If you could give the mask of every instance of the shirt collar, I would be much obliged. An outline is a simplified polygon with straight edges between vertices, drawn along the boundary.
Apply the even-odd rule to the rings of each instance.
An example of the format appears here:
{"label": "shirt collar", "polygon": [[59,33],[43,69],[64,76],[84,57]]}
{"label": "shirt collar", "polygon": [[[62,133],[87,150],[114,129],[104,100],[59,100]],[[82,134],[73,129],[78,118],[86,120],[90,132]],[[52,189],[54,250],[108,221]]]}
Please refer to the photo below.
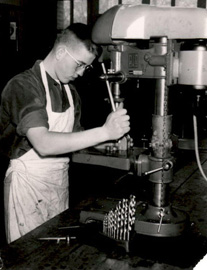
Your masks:
{"label": "shirt collar", "polygon": [[[36,76],[41,80],[42,80],[40,69],[40,64],[42,60],[37,60],[33,66],[32,69]],[[55,80],[46,72],[48,83],[49,88],[52,87],[56,86],[57,87],[59,85],[61,85],[60,81],[56,80]]]}

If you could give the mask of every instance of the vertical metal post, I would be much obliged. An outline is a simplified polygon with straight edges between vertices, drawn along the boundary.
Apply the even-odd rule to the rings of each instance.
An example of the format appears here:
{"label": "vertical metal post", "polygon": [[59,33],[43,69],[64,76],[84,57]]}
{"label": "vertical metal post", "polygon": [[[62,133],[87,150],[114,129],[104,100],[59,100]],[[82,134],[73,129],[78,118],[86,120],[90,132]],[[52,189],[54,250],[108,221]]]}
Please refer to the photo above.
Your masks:
{"label": "vertical metal post", "polygon": [[[155,67],[155,75],[161,76],[164,78],[158,79],[156,80],[155,97],[155,103],[154,114],[157,115],[163,116],[166,115],[167,111],[165,112],[166,109],[168,109],[168,104],[165,103],[168,102],[168,89],[166,89],[165,84],[166,86],[166,72],[165,67],[157,66],[159,67]],[[167,52],[167,38],[163,36],[155,46],[156,52],[159,55],[165,55]]]}
{"label": "vertical metal post", "polygon": [[[117,51],[112,51],[111,54],[112,65],[111,67],[114,72],[117,72],[121,70],[121,52]],[[113,92],[116,108],[119,104],[119,102],[121,93],[120,88],[120,84],[116,82],[112,84],[112,94]]]}
{"label": "vertical metal post", "polygon": [[[169,91],[166,85],[166,72],[165,67],[159,66],[155,68],[155,74],[162,78],[156,79],[155,98],[155,103],[154,114],[152,120],[152,127],[153,131],[152,140],[152,144],[153,154],[150,162],[152,167],[157,166],[156,164],[162,165],[164,160],[171,157],[170,151],[171,149],[171,142],[170,138],[171,128],[171,116],[168,116],[168,101]],[[168,192],[167,184],[165,184],[165,180],[163,174],[156,174],[151,176],[149,180],[152,182],[152,204],[158,207],[162,207],[167,205],[168,200]],[[155,46],[156,53],[159,55],[163,55],[167,54],[167,38],[163,36]]]}

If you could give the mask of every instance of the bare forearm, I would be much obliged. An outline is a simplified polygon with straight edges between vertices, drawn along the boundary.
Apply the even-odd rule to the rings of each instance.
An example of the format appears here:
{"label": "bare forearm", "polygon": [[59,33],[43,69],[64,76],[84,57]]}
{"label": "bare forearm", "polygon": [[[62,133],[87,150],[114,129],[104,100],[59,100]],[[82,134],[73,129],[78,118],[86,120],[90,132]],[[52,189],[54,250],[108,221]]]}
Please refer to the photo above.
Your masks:
{"label": "bare forearm", "polygon": [[107,117],[106,121],[102,127],[94,128],[89,130],[72,133],[62,133],[50,131],[47,128],[43,127],[30,128],[27,132],[27,137],[34,148],[39,154],[43,156],[64,154],[69,152],[73,152],[82,149],[110,140],[115,140],[121,137],[130,130],[129,123],[129,117],[126,113],[126,109],[118,109],[117,111],[113,112]]}
{"label": "bare forearm", "polygon": [[[30,141],[34,147],[42,156],[63,154],[80,150],[97,144],[105,141],[108,139],[105,130],[104,132],[104,127],[100,127],[92,129],[73,133],[65,133],[51,132],[42,127],[41,133],[41,137],[39,133],[40,131],[38,127],[37,135],[35,129],[29,130],[27,135]],[[35,139],[39,137],[42,139]],[[30,135],[32,131],[32,136]]]}

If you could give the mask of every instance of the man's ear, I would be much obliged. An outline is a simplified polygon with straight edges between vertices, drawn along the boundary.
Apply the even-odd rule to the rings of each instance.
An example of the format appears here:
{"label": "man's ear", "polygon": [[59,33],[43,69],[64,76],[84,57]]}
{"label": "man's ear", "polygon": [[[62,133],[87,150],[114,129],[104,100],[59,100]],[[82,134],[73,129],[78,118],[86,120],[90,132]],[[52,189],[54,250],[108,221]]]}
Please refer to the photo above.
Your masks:
{"label": "man's ear", "polygon": [[56,50],[56,57],[57,61],[63,60],[62,59],[65,55],[65,48],[63,46],[59,46]]}

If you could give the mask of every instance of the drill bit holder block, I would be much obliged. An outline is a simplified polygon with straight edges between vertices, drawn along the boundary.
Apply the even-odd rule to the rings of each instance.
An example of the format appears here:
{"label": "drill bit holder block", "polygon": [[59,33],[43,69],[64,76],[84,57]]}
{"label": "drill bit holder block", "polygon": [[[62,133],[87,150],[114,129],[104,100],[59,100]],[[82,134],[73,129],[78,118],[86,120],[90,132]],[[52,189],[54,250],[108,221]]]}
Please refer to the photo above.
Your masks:
{"label": "drill bit holder block", "polygon": [[[95,221],[97,222],[100,221],[102,222],[102,231],[100,231],[100,234],[110,241],[114,242],[118,246],[123,247],[129,253],[129,246],[134,234],[134,228],[135,218],[137,203],[134,196],[130,195],[129,199],[116,200],[116,204],[114,204],[115,201],[108,200],[104,201],[104,205],[102,211],[98,210],[98,204],[95,210],[92,206],[90,210],[82,211],[81,210],[80,221],[81,222],[86,224]],[[106,210],[107,203],[110,203],[109,210]]]}
{"label": "drill bit holder block", "polygon": [[136,205],[135,196],[131,195],[129,199],[124,199],[121,201],[119,201],[115,208],[111,210],[106,214],[105,215],[103,221],[103,234],[108,237],[115,240],[119,246],[123,246],[126,250],[128,253],[129,251],[129,246],[130,236],[132,229],[133,225],[135,221]]}

